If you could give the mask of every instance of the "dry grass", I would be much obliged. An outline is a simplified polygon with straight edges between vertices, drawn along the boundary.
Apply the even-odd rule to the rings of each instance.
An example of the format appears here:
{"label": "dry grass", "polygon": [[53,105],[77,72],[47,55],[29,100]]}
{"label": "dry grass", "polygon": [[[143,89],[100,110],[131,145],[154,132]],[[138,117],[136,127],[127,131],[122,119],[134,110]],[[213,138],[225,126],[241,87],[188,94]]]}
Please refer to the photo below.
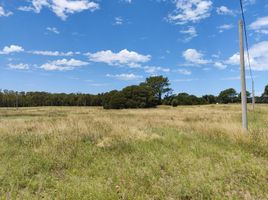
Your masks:
{"label": "dry grass", "polygon": [[211,106],[167,107],[162,107],[155,109],[125,110],[104,110],[100,108],[69,107],[21,108],[17,110],[0,108],[0,172],[0,195],[4,198],[14,198],[77,199],[268,199],[268,105],[259,105],[254,113],[250,111],[249,133],[245,133],[241,128],[240,109],[239,105],[209,105]]}

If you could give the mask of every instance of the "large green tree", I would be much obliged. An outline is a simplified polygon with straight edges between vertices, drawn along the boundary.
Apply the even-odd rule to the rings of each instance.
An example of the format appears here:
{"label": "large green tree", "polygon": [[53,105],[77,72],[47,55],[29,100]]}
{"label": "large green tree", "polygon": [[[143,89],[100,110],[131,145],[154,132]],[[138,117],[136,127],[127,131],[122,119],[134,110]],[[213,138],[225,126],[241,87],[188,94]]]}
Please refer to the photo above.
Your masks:
{"label": "large green tree", "polygon": [[201,97],[205,100],[205,102],[208,104],[215,104],[217,99],[217,97],[213,95],[205,95]]}
{"label": "large green tree", "polygon": [[220,102],[221,103],[226,103],[224,104],[231,103],[232,103],[236,101],[237,97],[237,93],[235,89],[231,88],[221,91],[218,97],[218,99]]}
{"label": "large green tree", "polygon": [[161,104],[162,96],[167,93],[171,91],[171,88],[169,88],[170,84],[168,79],[167,77],[159,76],[151,76],[153,77],[146,78],[146,79],[145,83],[140,84],[142,85],[146,85],[150,87],[151,87],[155,97],[158,99],[158,104]]}
{"label": "large green tree", "polygon": [[261,95],[264,97],[264,96],[268,96],[268,85],[266,85],[264,91],[265,92]]}

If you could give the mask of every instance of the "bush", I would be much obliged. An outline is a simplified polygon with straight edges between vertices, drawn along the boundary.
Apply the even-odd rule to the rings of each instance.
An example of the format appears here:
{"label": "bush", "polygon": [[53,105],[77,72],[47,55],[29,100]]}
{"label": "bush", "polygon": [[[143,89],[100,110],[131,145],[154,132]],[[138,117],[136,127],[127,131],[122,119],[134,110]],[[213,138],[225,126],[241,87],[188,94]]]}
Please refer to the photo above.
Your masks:
{"label": "bush", "polygon": [[113,109],[132,108],[148,108],[155,107],[157,104],[157,99],[154,97],[153,92],[151,88],[146,86],[140,86],[132,85],[134,86],[129,86],[125,88],[121,91],[112,91],[104,95],[104,102],[103,107],[106,109]]}
{"label": "bush", "polygon": [[124,95],[120,92],[116,93],[111,97],[111,98],[109,102],[109,107],[107,108],[117,109],[121,109],[126,108],[126,104],[127,100]]}
{"label": "bush", "polygon": [[173,107],[177,107],[178,105],[178,100],[177,99],[173,99],[171,103],[171,104]]}

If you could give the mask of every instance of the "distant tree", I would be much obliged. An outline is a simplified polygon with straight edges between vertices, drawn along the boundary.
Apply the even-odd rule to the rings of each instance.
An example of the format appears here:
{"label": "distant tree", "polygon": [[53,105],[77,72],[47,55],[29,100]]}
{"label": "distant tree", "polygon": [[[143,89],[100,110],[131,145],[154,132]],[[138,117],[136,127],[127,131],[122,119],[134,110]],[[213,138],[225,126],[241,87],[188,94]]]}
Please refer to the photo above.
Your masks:
{"label": "distant tree", "polygon": [[187,93],[180,93],[174,98],[178,101],[178,105],[197,105],[204,104],[207,102],[202,98],[200,98],[194,95],[190,95]]}
{"label": "distant tree", "polygon": [[146,108],[155,107],[157,104],[157,100],[154,96],[153,94],[152,88],[145,85],[141,85],[137,86],[138,85],[134,85],[126,87],[120,91],[115,90],[105,94],[103,99],[104,105],[103,103],[104,108],[109,109],[113,109],[132,108]]}
{"label": "distant tree", "polygon": [[257,97],[256,100],[257,103],[268,103],[268,85],[266,85],[263,93],[261,96],[262,97]]}
{"label": "distant tree", "polygon": [[[169,87],[169,83],[168,79],[161,76],[147,78],[145,82],[138,85],[134,85],[126,87],[120,91],[115,90],[105,93],[94,95],[90,94],[76,93],[67,94],[63,93],[33,92],[20,92],[9,90],[0,90],[0,107],[16,107],[17,103],[19,107],[52,106],[102,106],[108,109],[117,108],[115,109],[128,108],[151,108],[156,106],[160,103],[167,105],[177,106],[178,105],[194,105],[209,104],[217,102],[222,103],[239,102],[241,95],[236,93],[235,89],[230,88],[221,92],[218,97],[211,95],[204,95],[203,97],[199,97],[185,93],[180,93],[177,95],[171,93],[172,90]],[[266,85],[262,96],[256,98],[256,103],[268,103],[268,85]],[[251,94],[247,91],[247,97]]]}
{"label": "distant tree", "polygon": [[102,104],[104,108],[109,109],[110,107],[110,101],[113,96],[120,91],[115,90],[112,90],[112,91],[105,93],[103,96]]}
{"label": "distant tree", "polygon": [[122,92],[127,99],[127,107],[131,108],[135,108],[154,107],[157,103],[157,101],[153,94],[154,94],[152,88],[145,85],[141,85],[137,86],[138,85],[132,85],[134,86],[129,86],[123,89]]}
{"label": "distant tree", "polygon": [[[249,98],[251,94],[249,91],[246,91],[246,97]],[[238,101],[241,101],[241,91],[238,95]]]}
{"label": "distant tree", "polygon": [[205,95],[201,97],[205,100],[205,102],[208,104],[215,104],[217,101],[217,97],[213,95]]}
{"label": "distant tree", "polygon": [[232,103],[236,101],[237,96],[237,92],[234,90],[236,89],[230,88],[222,91],[221,91],[218,97],[219,102],[222,103],[226,104],[228,103]]}
{"label": "distant tree", "polygon": [[172,95],[166,95],[163,100],[162,103],[164,105],[172,105],[172,100],[177,96],[174,94],[170,94]]}
{"label": "distant tree", "polygon": [[170,84],[169,81],[167,77],[159,76],[153,76],[146,79],[145,83],[140,84],[142,85],[146,85],[152,88],[153,92],[155,96],[158,100],[158,104],[161,104],[162,96],[163,95],[171,91],[171,88],[169,88]]}
{"label": "distant tree", "polygon": [[266,85],[264,91],[265,92],[261,95],[264,97],[264,96],[268,97],[268,85]]}
{"label": "distant tree", "polygon": [[109,104],[109,108],[116,109],[121,109],[126,107],[126,104],[127,100],[124,95],[123,93],[119,92],[117,93],[115,93],[111,98]]}
{"label": "distant tree", "polygon": [[177,107],[179,103],[177,99],[175,98],[171,101],[171,105],[174,107]]}

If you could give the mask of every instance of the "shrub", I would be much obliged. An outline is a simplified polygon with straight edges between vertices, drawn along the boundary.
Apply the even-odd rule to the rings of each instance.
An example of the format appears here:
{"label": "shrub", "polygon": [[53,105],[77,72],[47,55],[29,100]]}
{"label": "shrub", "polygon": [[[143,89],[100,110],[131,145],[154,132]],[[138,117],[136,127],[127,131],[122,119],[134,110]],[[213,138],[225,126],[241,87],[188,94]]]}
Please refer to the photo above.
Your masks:
{"label": "shrub", "polygon": [[171,104],[173,107],[177,107],[178,105],[178,100],[177,99],[173,99],[171,103]]}

